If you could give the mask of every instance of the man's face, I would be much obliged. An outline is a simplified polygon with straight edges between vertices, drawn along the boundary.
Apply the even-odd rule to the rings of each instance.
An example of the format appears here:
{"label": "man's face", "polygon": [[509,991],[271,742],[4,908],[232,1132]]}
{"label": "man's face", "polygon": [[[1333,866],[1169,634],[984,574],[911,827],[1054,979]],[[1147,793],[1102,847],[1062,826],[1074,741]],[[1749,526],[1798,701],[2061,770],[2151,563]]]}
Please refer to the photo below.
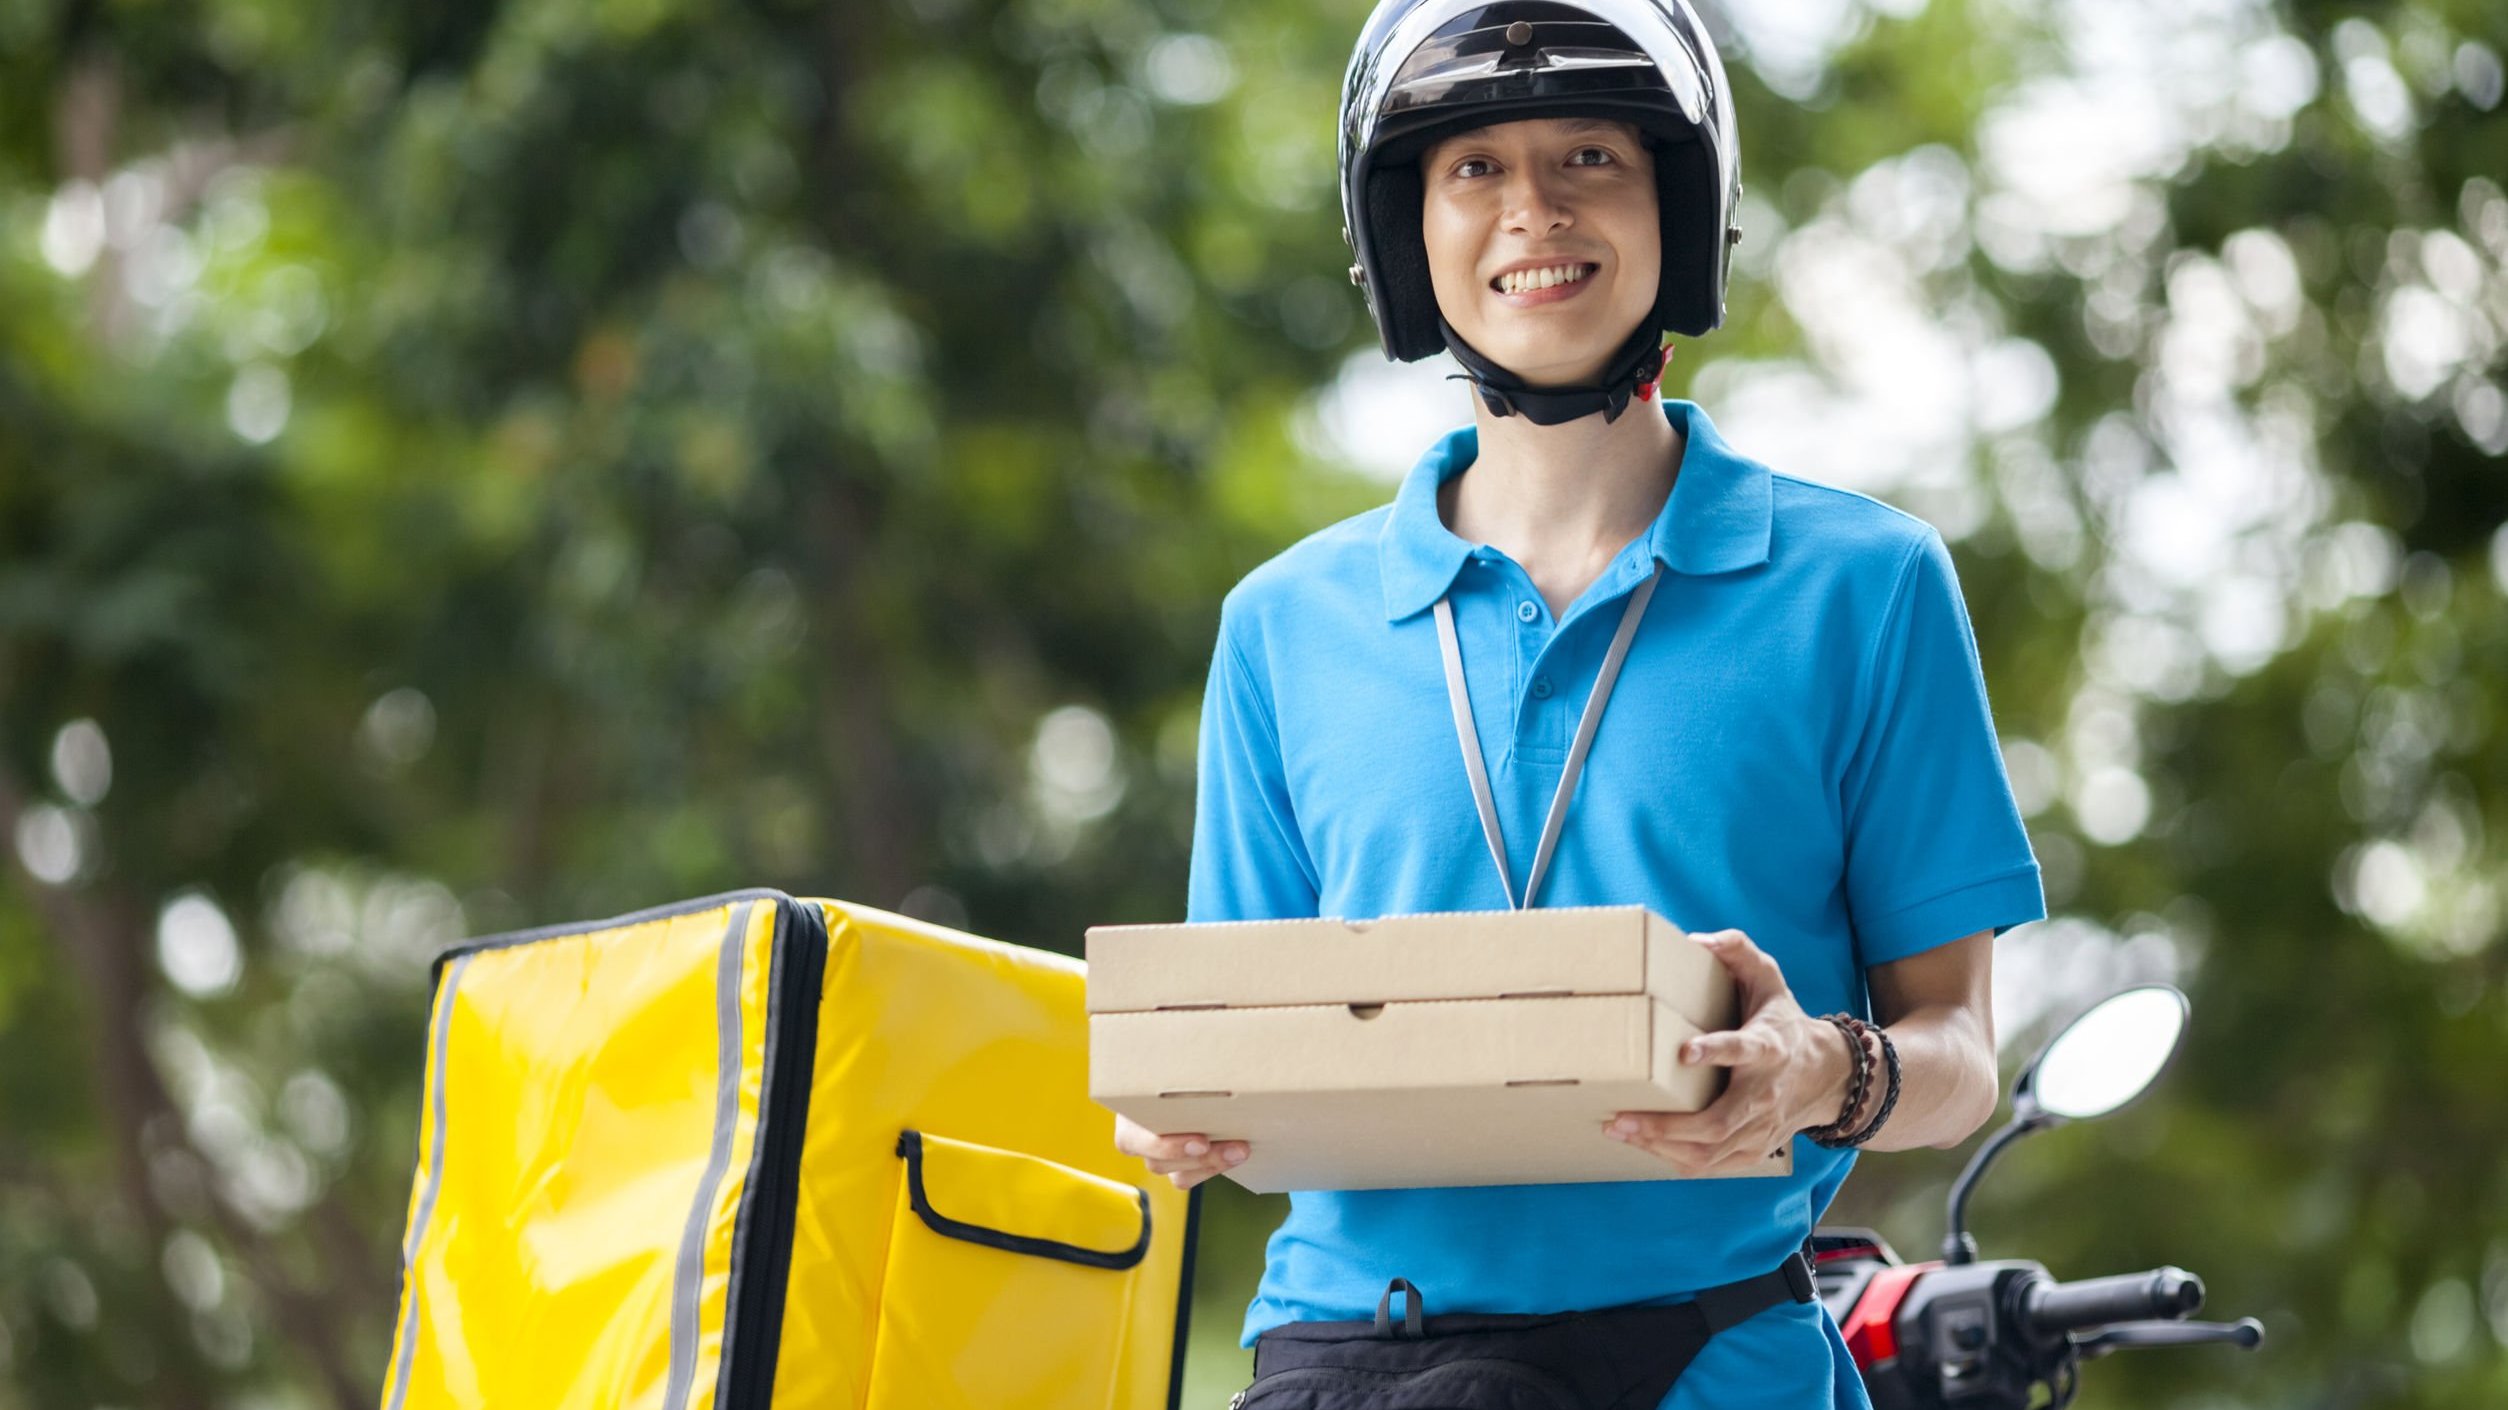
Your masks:
{"label": "man's face", "polygon": [[1653,160],[1630,123],[1588,118],[1544,118],[1502,123],[1445,138],[1422,154],[1424,241],[1438,307],[1458,334],[1477,351],[1536,386],[1591,384],[1656,302],[1660,271],[1660,228]]}

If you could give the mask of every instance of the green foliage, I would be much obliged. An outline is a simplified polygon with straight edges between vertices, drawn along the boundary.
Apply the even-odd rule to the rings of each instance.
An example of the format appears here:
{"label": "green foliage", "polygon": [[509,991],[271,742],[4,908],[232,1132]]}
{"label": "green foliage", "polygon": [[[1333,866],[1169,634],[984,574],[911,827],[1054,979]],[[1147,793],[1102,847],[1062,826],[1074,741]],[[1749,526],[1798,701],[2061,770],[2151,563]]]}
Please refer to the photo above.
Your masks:
{"label": "green foliage", "polygon": [[[501,6],[80,5],[0,4],[0,917],[0,1406],[370,1404],[383,1360],[413,1141],[425,959],[460,933],[607,913],[742,883],[844,896],[1067,951],[1087,924],[1181,912],[1197,699],[1221,592],[1263,556],[1386,493],[1312,434],[1311,398],[1372,341],[1335,237],[1332,104],[1358,12],[1319,0],[896,0],[888,5],[525,0]],[[2504,29],[2478,0],[2180,7],[1944,0],[1840,8],[1814,42],[1773,7],[1728,7],[1750,194],[1730,324],[1674,369],[1729,427],[1819,426],[1781,470],[1862,480],[1946,527],[2059,918],[2004,941],[2008,1057],[2116,982],[2174,976],[2196,1000],[2190,1051],[2152,1102],[2017,1151],[1976,1205],[1980,1238],[2074,1276],[2174,1261],[2206,1275],[2215,1312],[2267,1319],[2265,1353],[2168,1352],[2094,1365],[2083,1406],[2481,1405],[2508,1393],[2508,1160],[2494,1108],[2508,1043],[2501,937],[2508,655]],[[1233,1334],[1279,1204],[1222,1187],[1210,1198],[1190,1383],[1205,1400],[1243,1373]],[[1929,1251],[1953,1153],[1874,1157],[1835,1210]],[[1952,405],[1951,430],[1889,448],[1888,403]]]}

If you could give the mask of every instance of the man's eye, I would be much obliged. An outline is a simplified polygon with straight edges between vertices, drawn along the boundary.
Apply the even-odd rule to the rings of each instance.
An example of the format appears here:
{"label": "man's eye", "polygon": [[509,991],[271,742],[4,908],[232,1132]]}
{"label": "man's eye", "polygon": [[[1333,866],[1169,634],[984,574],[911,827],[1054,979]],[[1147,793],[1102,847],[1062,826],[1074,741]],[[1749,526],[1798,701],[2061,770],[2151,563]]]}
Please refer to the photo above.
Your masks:
{"label": "man's eye", "polygon": [[[1571,164],[1580,165],[1596,165],[1609,164],[1613,159],[1612,154],[1606,149],[1598,147],[1589,147],[1576,150],[1572,155]],[[1598,159],[1593,161],[1578,160],[1587,157],[1592,157]]]}
{"label": "man's eye", "polygon": [[1453,174],[1459,177],[1467,177],[1476,174],[1473,169],[1486,167],[1490,164],[1483,158],[1468,158],[1457,164]]}

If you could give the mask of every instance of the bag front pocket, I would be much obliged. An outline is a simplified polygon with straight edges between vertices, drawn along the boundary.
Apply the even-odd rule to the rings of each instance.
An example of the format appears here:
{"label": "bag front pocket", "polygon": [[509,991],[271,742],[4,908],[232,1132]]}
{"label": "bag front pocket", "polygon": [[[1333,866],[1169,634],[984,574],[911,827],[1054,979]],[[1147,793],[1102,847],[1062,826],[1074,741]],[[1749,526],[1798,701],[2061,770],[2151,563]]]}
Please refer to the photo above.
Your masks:
{"label": "bag front pocket", "polygon": [[903,1169],[880,1301],[869,1394],[872,1410],[1019,1409],[1026,1407],[1103,1407],[1111,1403],[1122,1364],[1134,1275],[1150,1244],[1150,1205],[1143,1190],[1035,1156],[909,1130],[897,1142]]}

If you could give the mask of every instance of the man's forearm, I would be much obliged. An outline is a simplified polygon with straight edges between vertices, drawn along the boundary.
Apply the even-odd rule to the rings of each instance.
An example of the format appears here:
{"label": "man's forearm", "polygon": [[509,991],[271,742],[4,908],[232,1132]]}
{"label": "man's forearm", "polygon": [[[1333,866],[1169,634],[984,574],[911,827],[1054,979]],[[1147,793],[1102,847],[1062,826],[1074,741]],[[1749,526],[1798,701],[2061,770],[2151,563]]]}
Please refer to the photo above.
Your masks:
{"label": "man's forearm", "polygon": [[[1869,1150],[1903,1150],[1924,1147],[1950,1148],[1961,1143],[1992,1117],[2000,1098],[1992,1040],[1967,1008],[1945,1005],[1914,1009],[1885,1026],[1901,1064],[1901,1090],[1888,1122],[1863,1148]],[[1850,1129],[1860,1129],[1878,1110],[1886,1091],[1886,1070],[1876,1050],[1868,1092]],[[1842,1077],[1837,1097],[1841,1107],[1845,1099],[1845,1082]]]}

